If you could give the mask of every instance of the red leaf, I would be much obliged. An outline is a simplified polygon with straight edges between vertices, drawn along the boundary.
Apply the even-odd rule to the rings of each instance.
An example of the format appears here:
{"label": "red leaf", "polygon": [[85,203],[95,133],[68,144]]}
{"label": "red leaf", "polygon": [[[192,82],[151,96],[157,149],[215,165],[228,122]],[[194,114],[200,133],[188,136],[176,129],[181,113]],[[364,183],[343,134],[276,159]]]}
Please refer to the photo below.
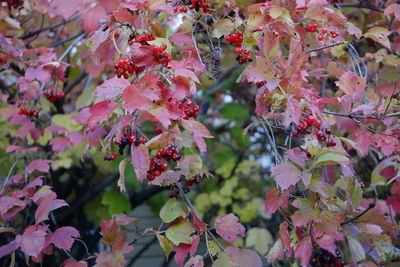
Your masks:
{"label": "red leaf", "polygon": [[191,213],[191,214],[193,218],[193,225],[199,233],[203,233],[207,228],[207,224],[205,223],[199,218],[198,217],[192,210]]}
{"label": "red leaf", "polygon": [[43,172],[44,172],[48,173],[50,169],[50,165],[48,165],[54,161],[51,160],[45,160],[39,159],[32,161],[27,167],[26,169],[29,174],[30,174],[36,170]]}
{"label": "red leaf", "polygon": [[25,253],[26,256],[31,256],[35,257],[38,256],[42,249],[44,249],[46,232],[42,230],[35,230],[37,226],[30,226],[24,231],[23,235],[18,235],[16,238],[21,250]]}
{"label": "red leaf", "polygon": [[288,205],[289,191],[285,191],[281,192],[276,188],[270,188],[266,194],[266,199],[264,203],[265,209],[266,214],[272,214],[277,210],[280,208],[287,208]]}
{"label": "red leaf", "polygon": [[183,127],[184,128],[192,134],[193,141],[195,142],[200,150],[201,154],[202,153],[206,151],[206,144],[203,138],[213,138],[206,127],[201,123],[197,121],[193,120],[181,120],[181,123]]}
{"label": "red leaf", "polygon": [[135,169],[136,177],[140,182],[143,182],[147,177],[147,171],[149,167],[150,162],[150,158],[149,151],[147,147],[143,145],[139,145],[141,146],[131,146],[132,165]]}
{"label": "red leaf", "polygon": [[141,95],[143,88],[138,86],[137,84],[134,84],[129,86],[123,91],[122,98],[125,103],[124,108],[125,108],[129,111],[132,112],[137,109],[144,111],[152,108],[152,101],[145,97]]}
{"label": "red leaf", "polygon": [[295,148],[287,151],[286,152],[286,157],[291,161],[297,164],[302,167],[304,167],[307,159],[307,156],[305,152],[301,151],[302,150],[298,147]]}
{"label": "red leaf", "polygon": [[60,249],[65,249],[69,251],[71,248],[75,240],[73,239],[80,236],[79,232],[74,227],[66,226],[64,227],[58,228],[55,232],[51,234],[51,236],[49,240],[49,243],[51,243],[55,246]]}
{"label": "red leaf", "polygon": [[245,236],[245,229],[243,225],[238,222],[240,220],[234,214],[230,213],[231,214],[227,214],[217,217],[215,220],[216,224],[215,228],[217,233],[224,239],[229,242],[234,243],[237,239],[237,235],[239,235],[243,237]]}
{"label": "red leaf", "polygon": [[308,266],[309,261],[311,256],[312,250],[312,245],[311,238],[312,237],[309,236],[305,237],[300,241],[295,250],[295,257],[299,258],[300,260],[301,265],[304,267]]}
{"label": "red leaf", "polygon": [[90,116],[88,120],[88,125],[91,130],[93,130],[98,122],[103,120],[107,120],[110,114],[118,105],[117,103],[107,100],[96,103],[92,106],[91,106],[89,110],[91,115]]}
{"label": "red leaf", "polygon": [[289,249],[291,246],[291,239],[287,228],[288,226],[287,222],[284,222],[280,224],[279,230],[279,234],[282,246],[285,249]]}
{"label": "red leaf", "polygon": [[286,77],[290,77],[300,73],[300,70],[305,67],[305,63],[307,62],[308,56],[306,53],[303,53],[302,48],[301,41],[295,38],[291,38],[289,56],[286,72]]}
{"label": "red leaf", "polygon": [[176,253],[174,257],[175,262],[181,267],[183,266],[184,259],[185,259],[189,252],[191,248],[191,244],[189,244],[181,243],[176,249]]}
{"label": "red leaf", "polygon": [[301,105],[299,101],[295,99],[293,95],[289,95],[287,101],[287,105],[286,110],[284,116],[283,122],[282,122],[284,126],[288,127],[291,123],[298,124],[300,120],[302,113],[301,109]]}
{"label": "red leaf", "polygon": [[283,163],[276,166],[272,169],[272,177],[273,175],[277,184],[282,190],[286,190],[287,189],[291,186],[296,184],[296,183],[302,179],[305,180],[311,178],[311,174],[310,173],[302,172],[296,167],[293,165],[289,163]]}
{"label": "red leaf", "polygon": [[90,33],[98,29],[100,25],[100,19],[104,19],[108,16],[107,15],[106,11],[102,5],[98,4],[96,6],[87,10],[83,11],[82,16],[81,14],[82,22],[82,26],[85,31],[89,33]]}
{"label": "red leaf", "polygon": [[130,85],[129,81],[125,79],[114,77],[114,78],[107,80],[102,84],[96,88],[96,97],[104,97],[106,100],[111,99],[121,94],[122,94],[123,90]]}
{"label": "red leaf", "polygon": [[32,81],[37,80],[45,83],[46,82],[50,81],[51,77],[50,73],[42,68],[43,67],[36,68],[28,67],[25,73],[25,78],[28,80]]}
{"label": "red leaf", "polygon": [[52,147],[52,148],[55,153],[59,153],[65,150],[66,147],[72,147],[73,145],[69,138],[63,137],[55,137],[48,143],[53,146]]}

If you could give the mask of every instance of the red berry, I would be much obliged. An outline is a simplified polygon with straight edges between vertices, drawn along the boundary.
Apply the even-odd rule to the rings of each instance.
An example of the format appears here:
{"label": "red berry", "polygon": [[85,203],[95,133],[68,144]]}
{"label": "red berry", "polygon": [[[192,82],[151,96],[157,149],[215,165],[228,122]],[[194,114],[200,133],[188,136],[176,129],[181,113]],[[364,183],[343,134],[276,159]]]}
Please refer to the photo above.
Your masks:
{"label": "red berry", "polygon": [[309,151],[306,151],[306,156],[309,158],[311,158],[312,155],[311,154]]}
{"label": "red berry", "polygon": [[145,144],[147,142],[147,138],[143,136],[141,136],[139,140],[139,141],[141,144]]}

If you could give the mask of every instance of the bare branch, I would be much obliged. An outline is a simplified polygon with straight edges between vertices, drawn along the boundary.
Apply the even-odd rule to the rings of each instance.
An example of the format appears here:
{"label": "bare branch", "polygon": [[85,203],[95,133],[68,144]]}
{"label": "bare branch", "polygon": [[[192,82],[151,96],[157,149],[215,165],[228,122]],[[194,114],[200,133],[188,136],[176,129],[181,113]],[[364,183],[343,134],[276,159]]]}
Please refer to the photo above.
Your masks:
{"label": "bare branch", "polygon": [[336,3],[335,6],[340,7],[348,7],[355,8],[368,9],[383,13],[384,11],[384,9],[376,7],[377,6],[369,5],[367,1],[367,4],[361,3]]}
{"label": "bare branch", "polygon": [[331,44],[317,48],[312,49],[308,50],[305,50],[304,53],[309,53],[318,51],[332,47],[340,45],[347,43],[348,42],[343,42],[345,41]]}

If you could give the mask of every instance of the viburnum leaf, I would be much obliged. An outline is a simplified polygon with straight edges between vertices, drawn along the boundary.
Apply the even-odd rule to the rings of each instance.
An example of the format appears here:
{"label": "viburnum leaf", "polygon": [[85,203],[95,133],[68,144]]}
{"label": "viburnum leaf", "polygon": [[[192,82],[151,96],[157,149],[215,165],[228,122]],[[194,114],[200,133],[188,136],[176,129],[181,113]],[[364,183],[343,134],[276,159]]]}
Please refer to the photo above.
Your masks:
{"label": "viburnum leaf", "polygon": [[312,237],[308,236],[300,240],[300,241],[295,250],[295,257],[299,258],[300,260],[300,262],[303,267],[307,267],[311,256],[312,250],[312,243],[311,238]]}
{"label": "viburnum leaf", "polygon": [[88,120],[88,124],[89,128],[93,130],[96,126],[97,123],[103,120],[107,120],[110,114],[118,105],[118,104],[109,100],[106,100],[99,102],[90,107],[89,112],[90,110],[90,116]]}
{"label": "viburnum leaf", "polygon": [[44,172],[48,173],[50,169],[50,163],[54,162],[51,160],[46,160],[38,159],[33,161],[27,166],[27,172],[30,174],[36,170],[43,172]]}
{"label": "viburnum leaf", "polygon": [[248,231],[246,239],[246,247],[249,247],[254,246],[255,250],[261,254],[262,255],[266,255],[264,254],[268,252],[268,250],[273,243],[274,240],[271,234],[267,229],[261,228],[253,228]]}
{"label": "viburnum leaf", "polygon": [[115,250],[111,251],[102,251],[101,253],[97,254],[96,261],[96,265],[93,266],[96,267],[124,267],[126,260],[124,254],[121,250]]}
{"label": "viburnum leaf", "polygon": [[266,199],[264,203],[265,210],[266,214],[272,214],[277,210],[280,208],[288,208],[289,191],[282,191],[282,193],[279,189],[275,188],[271,188],[267,191],[266,195]]}
{"label": "viburnum leaf", "polygon": [[196,256],[191,258],[185,263],[184,267],[202,267],[204,266],[203,257],[199,255]]}
{"label": "viburnum leaf", "polygon": [[147,147],[143,145],[138,145],[140,146],[131,146],[132,164],[135,170],[136,176],[137,179],[141,182],[143,182],[147,177],[147,173],[148,167],[150,163],[150,158],[149,151]]}
{"label": "viburnum leaf", "polygon": [[286,77],[291,77],[295,75],[296,74],[300,73],[300,70],[305,67],[305,63],[307,62],[308,56],[307,54],[303,52],[303,50],[302,45],[300,40],[295,38],[291,38],[289,56],[286,72]]}
{"label": "viburnum leaf", "polygon": [[183,243],[187,244],[191,244],[192,242],[191,234],[195,231],[194,227],[192,225],[189,221],[185,220],[180,222],[169,227],[166,231],[166,237],[176,245],[178,246],[179,244]]}
{"label": "viburnum leaf", "polygon": [[111,99],[121,94],[122,94],[123,90],[130,85],[129,81],[127,80],[122,78],[114,77],[114,78],[107,80],[102,84],[100,86],[96,87],[96,97],[104,97],[106,100]]}
{"label": "viburnum leaf", "polygon": [[354,264],[356,264],[366,258],[366,254],[363,247],[359,241],[353,238],[349,237],[348,238],[348,243],[351,254],[352,260]]}
{"label": "viburnum leaf", "polygon": [[282,190],[287,190],[290,186],[294,185],[301,180],[303,180],[306,184],[307,180],[309,184],[311,178],[311,174],[307,172],[303,172],[301,171],[296,167],[292,164],[288,163],[283,163],[276,166],[272,169],[272,176],[274,176],[277,184]]}
{"label": "viburnum leaf", "polygon": [[258,254],[254,251],[246,249],[240,249],[236,247],[227,247],[221,254],[217,260],[213,263],[212,267],[240,267],[244,266],[249,267],[261,267],[262,263],[260,258]]}
{"label": "viburnum leaf", "polygon": [[35,214],[35,220],[36,224],[38,224],[43,221],[48,219],[49,214],[50,212],[63,206],[68,206],[68,205],[64,200],[60,199],[56,199],[56,196],[57,197],[55,193],[47,195],[44,199],[43,198],[40,202]]}
{"label": "viburnum leaf", "polygon": [[327,165],[331,165],[343,163],[348,161],[348,159],[347,157],[340,154],[332,153],[325,153],[318,157],[316,161],[314,162],[313,166],[315,167]]}
{"label": "viburnum leaf", "polygon": [[399,21],[400,21],[400,4],[392,4],[388,6],[387,6],[384,12],[385,16],[390,16],[388,15],[394,14],[395,18]]}
{"label": "viburnum leaf", "polygon": [[213,138],[213,137],[209,132],[207,128],[201,123],[197,121],[193,120],[181,120],[181,123],[183,127],[184,128],[192,134],[193,140],[197,145],[200,150],[201,154],[202,153],[206,151],[206,146],[205,142],[202,138]]}
{"label": "viburnum leaf", "polygon": [[70,250],[74,242],[74,238],[80,237],[78,230],[73,227],[67,226],[63,226],[65,227],[58,228],[54,233],[50,234],[50,237],[48,242],[54,244],[57,248],[62,249]]}
{"label": "viburnum leaf", "polygon": [[164,251],[166,258],[168,258],[168,257],[172,251],[174,244],[168,239],[162,235],[158,233],[156,233],[156,235],[160,244],[160,245]]}
{"label": "viburnum leaf", "polygon": [[26,204],[21,200],[17,198],[9,196],[3,196],[1,197],[0,198],[0,218],[3,220],[10,220],[20,211],[25,208]]}
{"label": "viburnum leaf", "polygon": [[62,265],[60,266],[65,267],[87,267],[87,262],[85,261],[79,261],[79,262],[74,259],[70,258],[66,260],[62,263]]}
{"label": "viburnum leaf", "polygon": [[291,123],[293,123],[297,125],[299,123],[302,112],[301,111],[301,107],[300,102],[296,99],[295,99],[293,95],[289,95],[287,99],[287,103],[286,110],[284,114],[284,118],[283,122],[282,122],[284,126],[288,127]]}
{"label": "viburnum leaf", "polygon": [[19,246],[17,242],[15,240],[8,243],[7,244],[0,247],[0,260],[3,257],[8,255],[15,251]]}
{"label": "viburnum leaf", "polygon": [[26,228],[23,234],[16,237],[16,241],[19,245],[21,250],[25,253],[26,256],[31,256],[36,257],[41,251],[44,248],[46,232],[42,230],[35,230],[37,226],[31,226],[27,228]]}
{"label": "viburnum leaf", "polygon": [[271,249],[269,250],[267,255],[265,257],[271,264],[275,264],[276,260],[281,260],[285,256],[285,252],[282,246],[281,238],[275,241],[275,242]]}
{"label": "viburnum leaf", "polygon": [[391,33],[388,29],[384,27],[377,26],[370,29],[365,33],[364,32],[364,37],[372,39],[376,42],[377,42],[389,49],[391,49],[391,45],[390,41],[388,37]]}
{"label": "viburnum leaf", "polygon": [[160,212],[160,217],[165,223],[169,223],[180,217],[186,217],[186,213],[183,209],[179,202],[174,198],[170,198],[161,209]]}
{"label": "viburnum leaf", "polygon": [[299,165],[299,166],[304,168],[307,158],[307,156],[305,152],[301,151],[302,150],[298,147],[286,151],[286,157],[291,161]]}
{"label": "viburnum leaf", "polygon": [[189,244],[181,243],[179,246],[174,249],[176,252],[174,258],[175,262],[181,267],[183,266],[184,259],[185,259],[189,252],[191,247],[191,244]]}
{"label": "viburnum leaf", "polygon": [[28,67],[25,73],[25,78],[30,81],[32,81],[37,80],[45,83],[46,82],[50,81],[51,77],[50,73],[41,67],[36,68]]}
{"label": "viburnum leaf", "polygon": [[349,71],[343,74],[336,83],[336,84],[339,88],[341,90],[346,94],[351,95],[353,95],[356,100],[360,99],[365,89],[366,85],[366,81],[364,78],[356,76],[355,72]]}
{"label": "viburnum leaf", "polygon": [[279,234],[281,242],[283,248],[287,250],[291,247],[291,239],[288,230],[288,226],[287,222],[282,222],[280,225],[279,230]]}
{"label": "viburnum leaf", "polygon": [[65,19],[67,19],[79,10],[80,10],[83,3],[83,1],[81,0],[71,0],[67,2],[63,0],[55,0],[50,3],[50,8],[48,11],[49,15],[53,17],[56,16],[60,16],[64,18]]}
{"label": "viburnum leaf", "polygon": [[245,229],[243,225],[238,222],[240,220],[234,214],[230,213],[230,214],[221,215],[215,219],[215,224],[216,222],[215,228],[217,233],[225,240],[232,243],[236,241],[237,240],[237,236],[239,235],[243,237],[245,236]]}

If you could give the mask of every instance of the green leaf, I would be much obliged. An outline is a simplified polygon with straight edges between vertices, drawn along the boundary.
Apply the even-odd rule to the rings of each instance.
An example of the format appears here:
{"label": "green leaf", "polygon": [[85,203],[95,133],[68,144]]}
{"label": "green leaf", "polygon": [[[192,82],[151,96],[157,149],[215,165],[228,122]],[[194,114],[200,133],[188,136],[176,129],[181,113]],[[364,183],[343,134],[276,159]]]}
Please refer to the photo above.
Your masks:
{"label": "green leaf", "polygon": [[131,211],[131,206],[130,202],[127,197],[117,192],[113,191],[106,191],[102,196],[101,203],[108,207],[108,212],[109,210],[110,215],[122,213],[127,213]]}
{"label": "green leaf", "polygon": [[172,252],[173,246],[174,246],[172,242],[162,235],[161,235],[158,233],[156,233],[156,235],[159,241],[160,245],[164,251],[166,258],[168,259],[169,254]]}
{"label": "green leaf", "polygon": [[254,246],[255,250],[261,254],[262,255],[266,254],[267,253],[269,248],[273,243],[274,239],[269,231],[263,228],[253,228],[248,231],[246,241],[246,247],[250,247]]}
{"label": "green leaf", "polygon": [[333,153],[325,153],[318,157],[316,161],[314,163],[314,167],[322,166],[327,165],[332,165],[341,163],[349,161],[347,160],[349,159],[345,156],[339,154]]}
{"label": "green leaf", "polygon": [[165,204],[160,211],[160,216],[164,223],[169,223],[180,217],[186,217],[186,213],[183,209],[179,202],[174,198],[170,198]]}
{"label": "green leaf", "polygon": [[166,230],[166,237],[176,245],[178,246],[179,244],[183,243],[187,244],[191,244],[192,242],[191,234],[195,231],[194,227],[192,225],[189,221],[183,221],[181,222],[173,225]]}
{"label": "green leaf", "polygon": [[228,103],[222,108],[220,112],[222,116],[223,117],[230,120],[241,119],[245,119],[249,117],[249,111],[241,105],[236,103]]}
{"label": "green leaf", "polygon": [[348,243],[352,258],[353,262],[353,263],[357,263],[365,259],[366,258],[366,254],[360,242],[357,240],[350,237],[348,239]]}

